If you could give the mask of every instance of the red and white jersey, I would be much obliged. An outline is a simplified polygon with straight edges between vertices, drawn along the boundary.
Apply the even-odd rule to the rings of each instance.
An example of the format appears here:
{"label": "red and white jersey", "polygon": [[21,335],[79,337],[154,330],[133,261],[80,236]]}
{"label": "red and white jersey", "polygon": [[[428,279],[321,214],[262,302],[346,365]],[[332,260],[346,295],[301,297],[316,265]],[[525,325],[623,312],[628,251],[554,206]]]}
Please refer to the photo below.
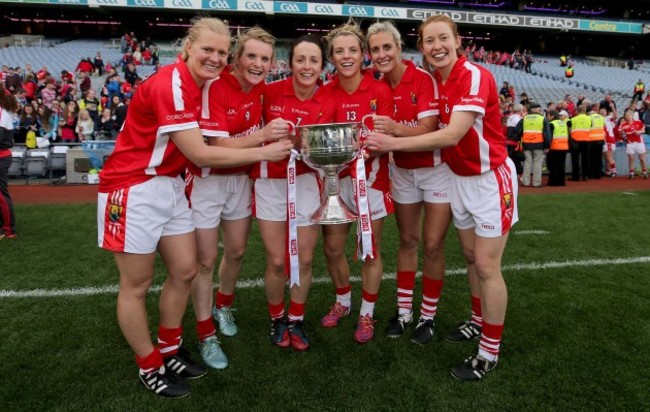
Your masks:
{"label": "red and white jersey", "polygon": [[616,125],[615,120],[613,116],[605,116],[605,128],[606,134],[605,139],[607,143],[615,144],[617,139],[617,134],[615,130],[617,126]]}
{"label": "red and white jersey", "polygon": [[448,125],[453,111],[468,111],[478,113],[474,123],[467,133],[456,146],[442,149],[443,159],[455,174],[465,176],[480,175],[496,168],[505,162],[507,154],[499,107],[498,93],[494,78],[490,72],[481,66],[470,63],[464,56],[460,56],[453,68],[449,77],[443,86],[439,73],[434,73],[440,92],[440,112],[439,125],[441,129]]}
{"label": "red and white jersey", "polygon": [[186,168],[188,161],[170,138],[170,133],[199,127],[198,121],[201,103],[201,91],[190,74],[185,62],[178,59],[175,63],[164,67],[140,85],[133,97],[122,129],[118,136],[114,150],[105,163],[100,175],[99,192],[106,192],[130,187],[148,180],[154,176],[177,176]]}
{"label": "red and white jersey", "polygon": [[[373,114],[394,117],[394,107],[391,89],[381,81],[374,79],[370,71],[366,71],[357,90],[350,94],[340,87],[338,76],[325,86],[336,106],[334,121],[338,123],[361,122],[364,115]],[[388,153],[380,156],[369,158],[365,162],[367,182],[370,187],[385,192],[390,190],[388,163]],[[350,168],[346,168],[340,175],[344,177],[350,174]],[[366,137],[362,136],[361,141]]]}
{"label": "red and white jersey", "polygon": [[622,137],[626,138],[628,143],[632,143],[636,142],[639,143],[643,142],[642,135],[645,131],[645,126],[641,121],[635,120],[631,124],[626,121],[622,122],[619,127],[619,133]]}
{"label": "red and white jersey", "polygon": [[[438,103],[439,95],[437,85],[429,73],[415,66],[411,61],[405,60],[406,69],[399,84],[392,90],[395,110],[394,121],[413,128],[418,125],[419,120],[427,117],[439,115]],[[441,163],[441,150],[422,152],[393,152],[394,163],[401,168],[412,169],[436,166]],[[385,77],[383,81],[390,86],[389,82]]]}
{"label": "red and white jersey", "polygon": [[[304,101],[300,100],[296,95],[293,86],[292,77],[268,84],[265,91],[263,118],[266,124],[274,119],[279,118],[293,122],[296,126],[329,123],[333,121],[335,108],[334,102],[329,96],[325,88],[317,86],[317,89],[312,97]],[[251,178],[287,178],[288,158],[277,162],[264,161],[254,165],[251,174]],[[297,174],[312,173],[315,171],[300,161],[296,161]]]}
{"label": "red and white jersey", "polygon": [[[204,87],[202,99],[203,105],[199,122],[203,135],[208,138],[236,138],[248,136],[259,130],[261,126],[264,92],[266,87],[264,83],[257,84],[249,93],[244,92],[238,80],[231,72],[231,68],[227,67],[222,73],[218,79],[210,82]],[[209,171],[213,174],[232,174],[240,172],[248,172],[252,166],[249,165],[226,168],[214,168]],[[203,169],[202,177],[207,175],[207,169]],[[198,171],[192,167],[192,174]]]}

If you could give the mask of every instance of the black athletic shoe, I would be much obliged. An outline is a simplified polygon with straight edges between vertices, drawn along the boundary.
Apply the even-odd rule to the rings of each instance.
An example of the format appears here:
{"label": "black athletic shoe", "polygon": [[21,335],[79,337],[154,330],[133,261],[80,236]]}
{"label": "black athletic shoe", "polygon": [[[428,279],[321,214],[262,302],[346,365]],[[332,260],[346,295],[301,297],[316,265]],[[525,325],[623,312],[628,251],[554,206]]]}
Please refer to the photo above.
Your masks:
{"label": "black athletic shoe", "polygon": [[401,314],[397,313],[394,317],[390,319],[388,325],[386,329],[386,336],[390,338],[397,338],[401,337],[404,333],[406,327],[412,322],[413,318],[412,311],[405,314]]}
{"label": "black athletic shoe", "polygon": [[273,343],[278,346],[284,348],[288,348],[291,344],[291,337],[289,331],[289,326],[286,319],[282,318],[273,319],[271,325],[270,338]]}
{"label": "black athletic shoe", "polygon": [[288,328],[291,340],[291,345],[294,350],[303,351],[308,349],[310,345],[310,342],[304,330],[304,325],[302,321],[296,321],[294,322],[290,322]]}
{"label": "black athletic shoe", "polygon": [[182,398],[189,395],[191,391],[189,385],[184,380],[164,366],[160,367],[160,368],[149,373],[140,373],[139,376],[141,383],[149,390],[160,396],[168,398]]}
{"label": "black athletic shoe", "polygon": [[494,369],[498,362],[498,358],[493,361],[489,361],[478,354],[474,354],[463,362],[465,363],[451,369],[452,376],[457,379],[463,381],[477,381],[483,378],[486,374]]}
{"label": "black athletic shoe", "polygon": [[435,322],[431,319],[426,319],[420,318],[411,338],[412,342],[420,345],[424,345],[428,343],[432,340],[434,334]]}
{"label": "black athletic shoe", "polygon": [[208,369],[192,360],[187,350],[181,346],[176,354],[166,358],[164,358],[164,362],[167,368],[168,368],[182,378],[187,379],[196,379],[206,375],[208,373]]}
{"label": "black athletic shoe", "polygon": [[482,331],[482,327],[470,321],[465,321],[458,324],[457,329],[451,332],[445,336],[445,340],[452,343],[458,343],[471,340],[480,337]]}

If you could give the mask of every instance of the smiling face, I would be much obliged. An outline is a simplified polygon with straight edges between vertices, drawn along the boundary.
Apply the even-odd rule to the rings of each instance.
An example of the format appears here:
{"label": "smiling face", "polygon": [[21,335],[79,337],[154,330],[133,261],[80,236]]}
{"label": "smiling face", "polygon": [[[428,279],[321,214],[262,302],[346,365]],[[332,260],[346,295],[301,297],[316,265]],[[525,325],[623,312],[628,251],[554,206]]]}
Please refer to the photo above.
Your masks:
{"label": "smiling face", "polygon": [[461,44],[460,38],[454,31],[448,22],[444,21],[433,21],[423,24],[421,31],[421,50],[428,63],[441,73],[443,78],[447,78],[458,58],[457,51]]}
{"label": "smiling face", "polygon": [[301,42],[294,47],[291,63],[291,69],[293,73],[293,77],[294,87],[299,86],[305,88],[314,88],[320,76],[323,66],[322,52],[319,46],[313,43],[307,42]]}
{"label": "smiling face", "polygon": [[264,81],[271,67],[273,53],[273,49],[271,45],[262,41],[255,39],[249,39],[245,42],[241,54],[235,63],[235,69],[234,73],[243,89],[251,88],[259,84]]}
{"label": "smiling face", "polygon": [[401,48],[396,43],[394,38],[389,32],[381,31],[369,37],[368,41],[370,54],[374,67],[380,72],[386,74],[392,72],[397,66],[399,62],[399,57],[401,52]]}
{"label": "smiling face", "polygon": [[332,41],[332,50],[330,58],[336,69],[338,76],[345,78],[351,78],[358,75],[361,70],[361,66],[363,58],[363,54],[362,47],[358,38],[352,34],[344,34],[337,35]]}
{"label": "smiling face", "polygon": [[202,86],[207,81],[218,77],[227,63],[228,51],[230,44],[230,36],[223,34],[219,34],[204,28],[199,33],[195,41],[186,43],[185,50],[188,56],[186,61],[188,69],[192,77],[198,86]]}

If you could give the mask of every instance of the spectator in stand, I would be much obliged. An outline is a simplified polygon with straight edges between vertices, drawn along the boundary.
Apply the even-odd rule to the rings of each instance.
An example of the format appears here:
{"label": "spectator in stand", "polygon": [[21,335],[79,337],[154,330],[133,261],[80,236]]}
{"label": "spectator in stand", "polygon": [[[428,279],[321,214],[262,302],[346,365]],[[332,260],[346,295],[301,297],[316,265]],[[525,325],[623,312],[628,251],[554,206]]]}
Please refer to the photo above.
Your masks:
{"label": "spectator in stand", "polygon": [[112,113],[112,117],[116,125],[117,130],[120,130],[126,118],[127,107],[124,101],[118,96],[113,96],[110,108]]}
{"label": "spectator in stand", "polygon": [[566,157],[569,147],[569,130],[567,122],[569,115],[566,111],[559,112],[553,108],[547,114],[552,137],[549,149],[547,155],[547,164],[549,172],[548,186],[565,186],[565,171]]}
{"label": "spectator in stand", "polygon": [[617,174],[614,153],[616,146],[616,134],[615,130],[617,126],[615,117],[611,111],[608,112],[605,108],[599,108],[600,114],[605,118],[605,129],[606,133],[605,140],[605,144],[603,148],[603,153],[605,160],[605,175],[609,177],[616,177]]}
{"label": "spectator in stand", "polygon": [[532,102],[529,98],[527,94],[528,93],[523,92],[525,93],[521,93],[520,98],[521,98],[520,102],[521,106],[522,104],[527,111],[532,103]]}
{"label": "spectator in stand", "polygon": [[563,110],[562,109],[566,110],[571,117],[575,115],[576,109],[576,105],[573,101],[572,97],[570,94],[566,94],[564,98],[565,106],[566,107],[560,107],[559,110]]}
{"label": "spectator in stand", "polygon": [[78,112],[78,106],[76,101],[72,100],[67,102],[59,121],[61,139],[63,143],[74,143],[77,141],[76,128]]}
{"label": "spectator in stand", "polygon": [[78,105],[80,109],[87,109],[93,121],[97,120],[100,114],[101,108],[101,102],[96,96],[95,90],[91,88],[85,93],[83,98],[78,101]]}
{"label": "spectator in stand", "polygon": [[635,176],[635,155],[638,157],[641,168],[641,172],[644,179],[648,178],[646,166],[646,153],[645,144],[643,140],[643,135],[645,131],[645,126],[640,120],[634,120],[632,111],[626,110],[624,114],[624,118],[619,127],[619,133],[626,145],[626,152],[628,159],[629,172],[628,179],[633,179]]}
{"label": "spectator in stand", "polygon": [[524,53],[524,69],[526,73],[531,73],[532,71],[532,66],[534,62],[534,59],[531,50],[525,50]]}
{"label": "spectator in stand", "polygon": [[96,55],[93,60],[93,65],[96,72],[98,76],[102,76],[104,71],[104,63],[103,58],[100,52],[97,52]]}
{"label": "spectator in stand", "polygon": [[608,111],[612,111],[617,118],[618,116],[617,107],[616,103],[612,98],[611,93],[606,93],[604,99],[600,102],[599,107],[605,108]]}
{"label": "spectator in stand", "polygon": [[508,150],[508,155],[515,165],[517,175],[521,176],[523,172],[523,167],[522,163],[525,158],[521,144],[521,136],[517,130],[517,126],[522,119],[526,112],[524,106],[519,103],[515,103],[512,108],[512,110],[506,121],[506,137],[507,135],[506,143]]}
{"label": "spectator in stand", "polygon": [[133,53],[133,63],[136,67],[137,66],[142,64],[142,53],[139,45],[137,45]]}
{"label": "spectator in stand", "polygon": [[74,101],[76,102],[77,91],[73,83],[65,83],[61,88],[59,92],[59,96],[60,100],[66,103],[71,102],[69,101]]}
{"label": "spectator in stand", "polygon": [[33,73],[28,73],[25,77],[22,87],[25,91],[25,95],[28,102],[30,102],[36,99],[37,85],[33,78],[35,78]]}
{"label": "spectator in stand", "polygon": [[128,64],[125,70],[124,75],[124,80],[130,84],[132,86],[134,85],[136,81],[140,78],[137,72],[136,65],[132,63]]}
{"label": "spectator in stand", "polygon": [[104,87],[106,95],[108,98],[108,107],[112,107],[115,97],[121,98],[121,80],[118,74],[112,74],[107,77],[105,86]]}
{"label": "spectator in stand", "polygon": [[36,75],[36,74],[33,69],[31,64],[29,63],[25,63],[24,72],[24,74],[25,78],[28,74],[32,74],[35,79]]}
{"label": "spectator in stand", "polygon": [[79,140],[79,141],[94,140],[94,130],[95,128],[93,120],[90,115],[87,109],[80,109],[79,112],[76,126],[75,127],[75,132]]}
{"label": "spectator in stand", "polygon": [[86,58],[82,57],[77,65],[74,71],[78,74],[85,73],[88,77],[92,74],[94,70],[94,66],[90,58]]}
{"label": "spectator in stand", "polygon": [[14,116],[18,109],[18,104],[16,100],[5,88],[3,84],[0,84],[0,240],[17,238],[16,229],[16,222],[12,199],[9,192],[8,177],[8,171],[12,162],[12,155],[11,148],[14,143]]}
{"label": "spectator in stand", "polygon": [[15,68],[9,67],[8,66],[8,70],[4,80],[5,89],[13,93],[14,92],[22,87],[23,80],[19,74],[17,73]]}
{"label": "spectator in stand", "polygon": [[643,98],[643,93],[645,93],[645,85],[642,79],[640,78],[636,84],[635,84],[633,93],[632,100],[636,100],[641,101]]}
{"label": "spectator in stand", "polygon": [[150,50],[149,47],[145,47],[145,48],[142,52],[141,59],[142,57],[142,62],[146,65],[150,65],[152,62],[152,55]]}
{"label": "spectator in stand", "polygon": [[53,112],[50,108],[42,104],[37,110],[37,118],[38,130],[37,135],[40,137],[47,138],[51,142],[57,142],[57,134],[59,118],[57,113]]}
{"label": "spectator in stand", "polygon": [[31,104],[28,104],[23,107],[21,111],[19,123],[14,138],[16,143],[26,143],[26,136],[29,131],[36,133],[38,128],[36,123],[37,121],[36,114],[34,108]]}
{"label": "spectator in stand", "polygon": [[573,64],[571,64],[565,68],[565,76],[566,78],[570,78],[574,77],[575,73],[575,70]]}
{"label": "spectator in stand", "polygon": [[78,87],[80,92],[81,92],[82,96],[86,94],[87,91],[91,89],[92,85],[91,79],[89,73],[84,71],[85,72],[80,72],[79,77]]}
{"label": "spectator in stand", "polygon": [[102,111],[101,117],[94,122],[96,140],[114,140],[114,137],[117,131],[116,125],[111,115],[111,108],[104,108]]}
{"label": "spectator in stand", "polygon": [[155,66],[159,63],[159,51],[157,46],[156,45],[152,45],[150,46],[151,56],[151,64]]}
{"label": "spectator in stand", "polygon": [[123,56],[120,62],[123,71],[125,71],[127,66],[134,63],[133,52],[133,51],[129,49]]}
{"label": "spectator in stand", "polygon": [[532,187],[542,187],[542,171],[544,163],[544,154],[550,146],[552,136],[548,121],[542,113],[541,106],[534,102],[529,108],[528,113],[517,125],[517,133],[522,136],[522,144],[525,158],[521,180],[522,186],[527,187],[531,185],[531,172],[533,176],[532,181]]}
{"label": "spectator in stand", "polygon": [[509,96],[509,83],[506,81],[504,81],[501,88],[499,92],[499,95],[503,96],[504,99]]}

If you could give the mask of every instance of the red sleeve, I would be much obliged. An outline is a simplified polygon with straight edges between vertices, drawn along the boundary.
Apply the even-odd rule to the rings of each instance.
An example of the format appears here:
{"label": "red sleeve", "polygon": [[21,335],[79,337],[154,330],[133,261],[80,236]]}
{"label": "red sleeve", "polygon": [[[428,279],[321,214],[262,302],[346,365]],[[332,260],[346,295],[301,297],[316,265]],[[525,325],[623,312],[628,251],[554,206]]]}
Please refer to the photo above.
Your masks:
{"label": "red sleeve", "polygon": [[223,88],[218,80],[210,83],[208,90],[208,110],[202,110],[200,125],[201,130],[203,135],[207,137],[229,137],[227,115],[226,111],[227,105],[227,90]]}

